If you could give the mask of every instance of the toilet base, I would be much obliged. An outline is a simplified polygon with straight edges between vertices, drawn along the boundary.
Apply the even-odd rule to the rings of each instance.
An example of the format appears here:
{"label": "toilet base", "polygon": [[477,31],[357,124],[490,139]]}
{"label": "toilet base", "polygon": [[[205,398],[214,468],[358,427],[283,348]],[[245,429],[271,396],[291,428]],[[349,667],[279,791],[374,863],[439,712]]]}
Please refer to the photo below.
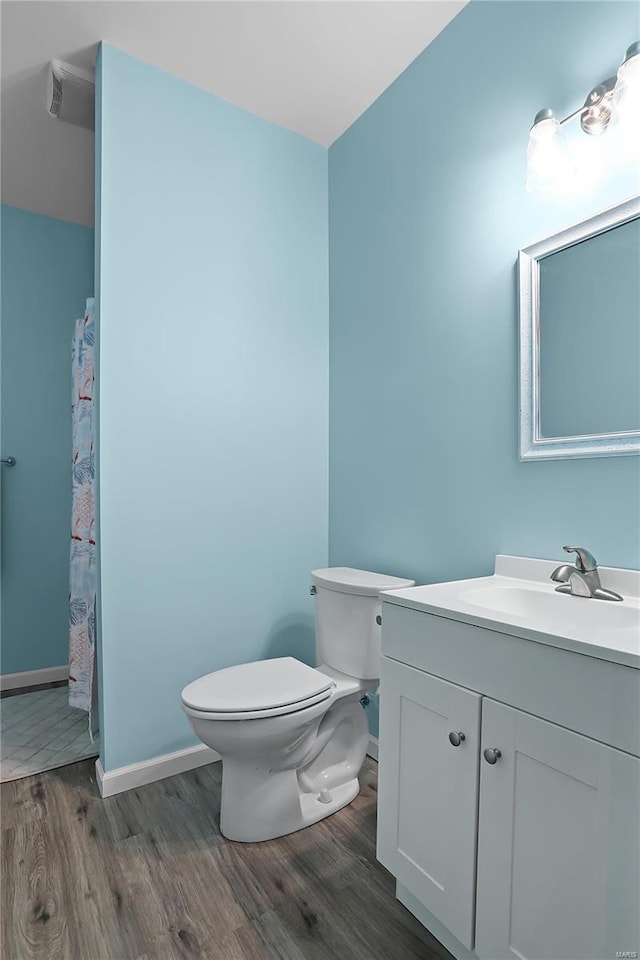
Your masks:
{"label": "toilet base", "polygon": [[296,770],[287,770],[275,773],[256,769],[248,770],[246,765],[223,759],[222,799],[221,812],[221,832],[227,839],[238,842],[258,842],[274,839],[298,831],[331,815],[351,802],[359,793],[360,785],[357,777],[320,793],[301,792]]}
{"label": "toilet base", "polygon": [[351,802],[359,794],[360,786],[358,778],[354,779],[334,788],[330,792],[332,799],[328,802],[322,802],[317,795],[307,794],[301,795],[301,804],[304,821],[303,826],[307,826],[319,821],[334,813]]}

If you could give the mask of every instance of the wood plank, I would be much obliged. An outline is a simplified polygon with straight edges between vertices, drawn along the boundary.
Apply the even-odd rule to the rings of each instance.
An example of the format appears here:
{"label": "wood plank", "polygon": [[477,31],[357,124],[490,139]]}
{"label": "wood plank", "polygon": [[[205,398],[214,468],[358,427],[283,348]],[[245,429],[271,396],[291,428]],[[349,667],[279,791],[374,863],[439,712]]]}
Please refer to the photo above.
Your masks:
{"label": "wood plank", "polygon": [[69,923],[68,891],[65,887],[61,861],[52,856],[45,824],[41,821],[2,830],[2,957],[6,960],[37,960],[47,957],[71,957],[77,955],[76,942]]}
{"label": "wood plank", "polygon": [[376,764],[368,759],[363,769],[361,794],[347,807],[326,820],[290,836],[260,844],[228,843],[219,832],[221,764],[213,764],[102,801],[96,787],[93,760],[3,786],[2,855],[3,960],[404,960],[451,960],[446,952],[394,898],[394,879],[375,861]]}
{"label": "wood plank", "polygon": [[47,810],[46,798],[43,786],[44,776],[41,775],[3,783],[0,789],[0,823],[3,829],[21,826],[31,822],[39,820],[46,816]]}

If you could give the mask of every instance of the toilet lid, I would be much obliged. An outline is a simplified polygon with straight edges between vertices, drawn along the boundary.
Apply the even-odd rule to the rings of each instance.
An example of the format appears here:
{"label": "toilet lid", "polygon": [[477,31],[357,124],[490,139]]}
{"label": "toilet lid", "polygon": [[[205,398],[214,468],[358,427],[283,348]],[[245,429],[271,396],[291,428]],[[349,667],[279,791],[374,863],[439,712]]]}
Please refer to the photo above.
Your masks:
{"label": "toilet lid", "polygon": [[219,670],[199,678],[183,689],[182,698],[184,704],[199,711],[221,713],[237,713],[276,709],[306,702],[312,699],[317,702],[330,695],[333,684],[331,678],[291,657],[285,657],[243,664]]}

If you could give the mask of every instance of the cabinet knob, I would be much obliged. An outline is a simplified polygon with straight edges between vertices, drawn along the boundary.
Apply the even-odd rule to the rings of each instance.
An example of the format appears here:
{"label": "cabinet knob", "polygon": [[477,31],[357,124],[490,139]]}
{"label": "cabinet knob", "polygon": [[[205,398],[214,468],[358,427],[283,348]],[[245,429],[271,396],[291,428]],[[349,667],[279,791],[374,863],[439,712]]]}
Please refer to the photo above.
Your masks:
{"label": "cabinet knob", "polygon": [[459,732],[451,731],[448,735],[449,741],[452,746],[457,747],[461,745],[461,744],[466,738],[464,733],[460,731]]}
{"label": "cabinet knob", "polygon": [[381,615],[377,615],[375,619],[376,624],[379,626],[383,625],[382,624],[382,617]]}
{"label": "cabinet knob", "polygon": [[502,755],[500,749],[496,748],[488,747],[483,751],[483,755],[486,762],[493,765],[500,759]]}

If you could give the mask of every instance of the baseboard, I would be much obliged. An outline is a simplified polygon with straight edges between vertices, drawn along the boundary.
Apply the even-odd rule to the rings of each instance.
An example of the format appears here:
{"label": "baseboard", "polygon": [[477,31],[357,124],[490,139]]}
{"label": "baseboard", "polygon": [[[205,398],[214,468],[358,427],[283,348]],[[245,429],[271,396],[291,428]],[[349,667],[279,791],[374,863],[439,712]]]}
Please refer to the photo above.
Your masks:
{"label": "baseboard", "polygon": [[[192,747],[159,756],[153,759],[121,767],[105,772],[100,758],[96,762],[96,776],[101,797],[105,798],[220,760],[219,754],[204,745],[200,744]],[[376,737],[370,736],[367,755],[378,761],[378,741]]]}
{"label": "baseboard", "polygon": [[0,691],[9,690],[24,687],[36,686],[42,684],[62,681],[68,679],[69,671],[68,663],[64,665],[14,673],[0,674]]}
{"label": "baseboard", "polygon": [[219,754],[202,744],[156,757],[152,759],[121,767],[105,772],[100,758],[96,763],[96,772],[98,785],[101,796],[105,798],[220,760]]}

